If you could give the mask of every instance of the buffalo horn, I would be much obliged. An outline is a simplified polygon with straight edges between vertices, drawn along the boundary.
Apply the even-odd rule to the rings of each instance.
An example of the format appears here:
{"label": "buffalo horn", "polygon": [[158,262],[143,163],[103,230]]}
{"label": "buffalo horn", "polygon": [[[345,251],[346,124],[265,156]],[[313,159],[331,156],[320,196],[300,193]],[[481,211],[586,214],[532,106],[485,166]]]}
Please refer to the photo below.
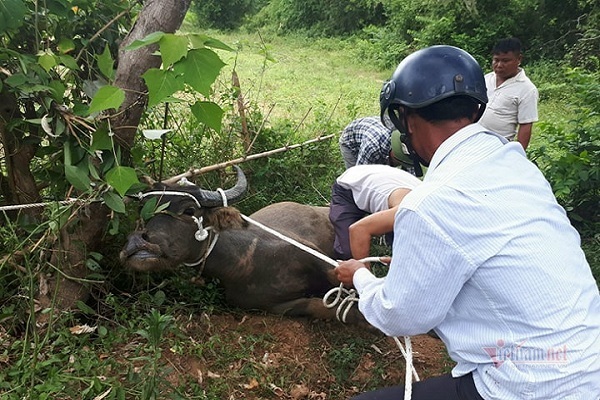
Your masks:
{"label": "buffalo horn", "polygon": [[[237,182],[233,187],[224,191],[227,202],[232,204],[240,200],[246,192],[247,188],[247,181],[245,175],[240,167],[233,165],[237,173]],[[223,205],[223,199],[219,191],[212,191],[199,188],[194,194],[202,206],[207,207],[215,207]]]}

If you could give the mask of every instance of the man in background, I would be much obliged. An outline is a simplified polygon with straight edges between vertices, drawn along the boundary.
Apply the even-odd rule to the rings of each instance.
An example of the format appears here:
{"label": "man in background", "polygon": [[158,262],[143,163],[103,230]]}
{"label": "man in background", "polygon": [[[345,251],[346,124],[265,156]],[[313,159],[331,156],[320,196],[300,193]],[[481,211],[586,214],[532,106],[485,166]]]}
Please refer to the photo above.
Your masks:
{"label": "man in background", "polygon": [[526,150],[530,141],[533,123],[538,120],[538,91],[536,87],[526,75],[524,69],[520,67],[523,58],[521,48],[521,43],[519,39],[513,37],[499,40],[492,51],[492,67],[493,71],[485,75],[485,80],[489,102],[485,111],[479,122],[486,128],[503,136],[509,141],[515,138]]}
{"label": "man in background", "polygon": [[358,165],[378,164],[399,167],[409,172],[414,175],[421,176],[421,171],[416,172],[412,161],[403,149],[398,132],[383,125],[379,117],[362,117],[353,121],[344,128],[339,139],[339,145],[346,169]]}

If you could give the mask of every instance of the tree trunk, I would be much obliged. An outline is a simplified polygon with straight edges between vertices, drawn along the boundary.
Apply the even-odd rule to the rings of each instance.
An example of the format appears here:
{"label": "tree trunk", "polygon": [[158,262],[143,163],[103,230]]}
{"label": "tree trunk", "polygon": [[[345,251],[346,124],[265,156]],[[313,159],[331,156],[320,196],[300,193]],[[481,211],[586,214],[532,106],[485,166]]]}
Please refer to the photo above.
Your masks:
{"label": "tree trunk", "polygon": [[125,100],[119,110],[112,118],[112,127],[119,142],[124,148],[125,158],[128,158],[129,151],[133,145],[138,126],[147,101],[147,90],[142,76],[148,69],[160,67],[161,63],[160,57],[152,54],[157,50],[157,45],[146,46],[135,50],[125,50],[133,41],[142,39],[149,34],[158,31],[169,33],[174,33],[180,26],[192,0],[147,0],[134,26],[120,46],[117,68],[115,78],[115,85],[125,90],[126,94]]}
{"label": "tree trunk", "polygon": [[[23,141],[23,132],[17,128],[11,130],[6,126],[6,122],[15,119],[20,113],[16,100],[12,95],[6,94],[0,94],[0,138],[4,154],[7,174],[0,177],[0,188],[4,197],[8,204],[22,204],[40,202],[40,197],[39,192],[29,166],[38,146],[32,143],[27,143]],[[25,209],[23,212],[33,217],[37,217],[41,212],[40,208]]]}
{"label": "tree trunk", "polygon": [[[180,26],[192,0],[147,0],[140,12],[136,22],[120,47],[115,81],[115,85],[125,90],[126,96],[124,103],[111,119],[111,125],[118,143],[123,147],[125,156],[124,164],[128,164],[129,152],[134,143],[135,134],[146,104],[147,95],[145,86],[141,76],[150,68],[159,67],[161,63],[160,57],[151,54],[157,49],[152,46],[144,47],[137,50],[127,51],[123,49],[137,39],[141,39],[153,32],[160,31],[173,34]],[[57,295],[57,306],[62,309],[70,308],[79,300],[85,300],[89,295],[89,291],[80,279],[85,277],[88,273],[85,263],[89,251],[98,250],[104,232],[108,224],[110,212],[106,206],[96,203],[86,206],[85,212],[79,211],[79,216],[62,228],[56,252],[53,254],[52,261],[63,273],[48,283],[47,296]],[[44,305],[44,299],[39,300]]]}

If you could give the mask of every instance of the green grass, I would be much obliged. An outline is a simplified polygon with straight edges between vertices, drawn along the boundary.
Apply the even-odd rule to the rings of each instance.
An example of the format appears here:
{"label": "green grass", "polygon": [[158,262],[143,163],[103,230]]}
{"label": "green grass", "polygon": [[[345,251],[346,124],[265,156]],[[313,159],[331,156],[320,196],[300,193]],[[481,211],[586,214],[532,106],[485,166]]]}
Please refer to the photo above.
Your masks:
{"label": "green grass", "polygon": [[[258,34],[237,33],[225,34],[214,32],[208,34],[236,48],[236,53],[218,52],[227,64],[224,68],[223,79],[228,79],[234,66],[238,74],[244,95],[247,100],[261,107],[263,115],[269,115],[272,123],[278,120],[289,120],[299,123],[304,120],[305,127],[329,117],[341,130],[345,124],[358,117],[368,115],[377,115],[379,111],[379,93],[384,80],[390,76],[390,71],[379,71],[374,67],[362,64],[353,54],[351,48],[339,40],[333,39],[311,39],[299,37],[263,37]],[[314,136],[314,132],[303,132],[308,137]]]}

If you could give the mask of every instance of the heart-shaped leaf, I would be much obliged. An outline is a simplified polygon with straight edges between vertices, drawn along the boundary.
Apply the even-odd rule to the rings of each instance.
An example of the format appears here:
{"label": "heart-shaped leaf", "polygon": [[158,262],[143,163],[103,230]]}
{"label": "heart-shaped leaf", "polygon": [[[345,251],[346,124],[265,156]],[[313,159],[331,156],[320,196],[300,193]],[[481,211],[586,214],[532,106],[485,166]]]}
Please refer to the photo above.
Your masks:
{"label": "heart-shaped leaf", "polygon": [[116,166],[106,173],[106,177],[107,183],[111,186],[122,196],[124,196],[128,189],[135,184],[139,182],[135,171],[133,168],[120,166]]}
{"label": "heart-shaped leaf", "polygon": [[109,85],[107,85],[100,88],[93,98],[90,105],[89,112],[91,114],[97,112],[103,111],[111,108],[118,109],[123,102],[125,98],[125,94],[123,90],[117,87]]}

